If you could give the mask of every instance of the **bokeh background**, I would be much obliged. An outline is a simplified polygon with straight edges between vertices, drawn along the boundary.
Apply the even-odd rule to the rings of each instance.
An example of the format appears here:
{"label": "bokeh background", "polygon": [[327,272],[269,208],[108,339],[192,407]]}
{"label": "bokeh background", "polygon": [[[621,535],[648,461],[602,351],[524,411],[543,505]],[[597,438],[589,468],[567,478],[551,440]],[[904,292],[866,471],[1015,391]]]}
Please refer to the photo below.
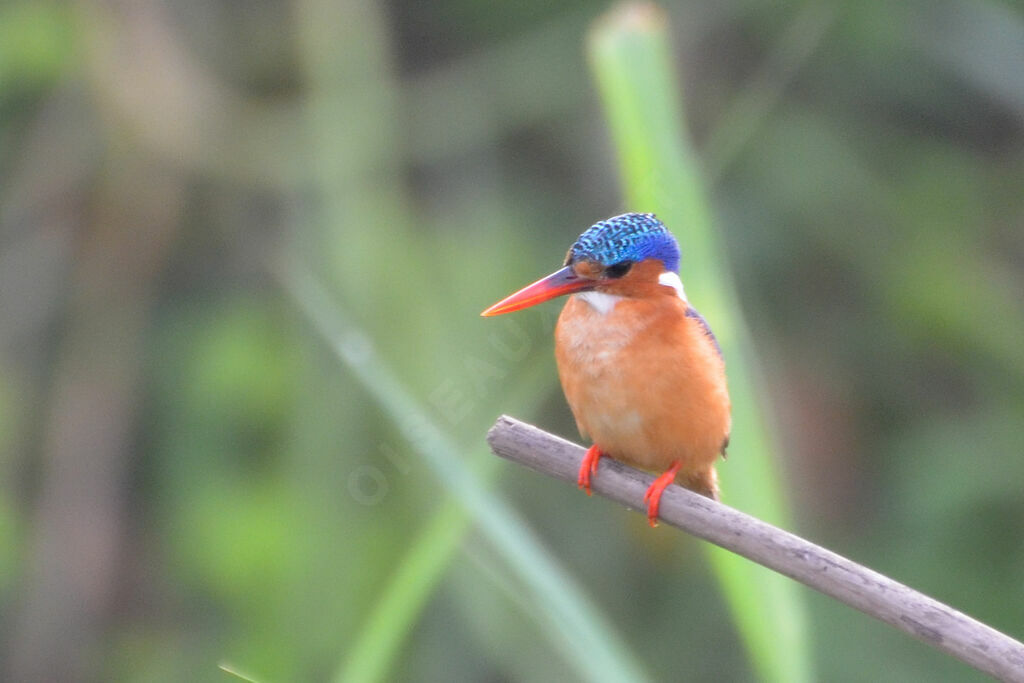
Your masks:
{"label": "bokeh background", "polygon": [[[597,219],[639,207],[625,206],[614,151],[586,55],[587,34],[608,2],[340,1],[119,0],[67,2],[7,0],[0,7],[0,672],[4,680],[238,680],[218,664],[260,680],[548,680],[581,676],[538,600],[495,547],[482,504],[466,509],[452,493],[480,484],[533,535],[551,563],[536,566],[570,584],[650,677],[663,680],[757,680],[762,675],[741,641],[700,543],[665,528],[650,532],[641,516],[491,457],[482,439],[502,411],[575,439],[575,429],[557,383],[551,348],[556,303],[494,321],[477,317],[486,305],[557,267],[573,237]],[[665,2],[681,104],[721,246],[756,347],[763,405],[777,440],[778,466],[792,529],[1016,636],[1024,636],[1024,13],[1019,1],[767,2]],[[882,624],[802,588],[812,680],[983,681],[983,676]],[[734,434],[730,460],[744,458],[744,434]],[[686,226],[672,226],[683,241],[683,280],[687,281]],[[426,457],[441,443],[449,471]]]}

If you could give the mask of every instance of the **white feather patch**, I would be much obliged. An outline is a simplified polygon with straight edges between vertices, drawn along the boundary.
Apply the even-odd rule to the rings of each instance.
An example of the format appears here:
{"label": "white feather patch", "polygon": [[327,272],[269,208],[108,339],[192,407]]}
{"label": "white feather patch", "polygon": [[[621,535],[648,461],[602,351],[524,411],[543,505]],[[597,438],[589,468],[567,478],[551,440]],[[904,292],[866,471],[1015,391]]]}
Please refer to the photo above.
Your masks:
{"label": "white feather patch", "polygon": [[624,297],[595,291],[590,291],[575,294],[592,307],[598,313],[605,315],[613,310],[617,302]]}
{"label": "white feather patch", "polygon": [[672,287],[683,301],[687,301],[683,285],[678,274],[667,270],[659,275],[659,283],[663,285]]}

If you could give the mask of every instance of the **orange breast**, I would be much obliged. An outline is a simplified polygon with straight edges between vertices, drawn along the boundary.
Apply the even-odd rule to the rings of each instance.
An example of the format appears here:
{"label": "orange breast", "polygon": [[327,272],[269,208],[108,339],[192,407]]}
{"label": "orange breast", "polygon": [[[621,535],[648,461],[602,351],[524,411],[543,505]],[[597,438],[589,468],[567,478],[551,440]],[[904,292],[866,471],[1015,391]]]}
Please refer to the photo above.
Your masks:
{"label": "orange breast", "polygon": [[705,487],[715,491],[713,466],[730,431],[730,405],[722,360],[698,320],[686,315],[688,304],[677,296],[620,299],[611,311],[602,314],[577,296],[572,296],[563,309],[556,328],[556,358],[563,389],[581,432],[594,440],[604,454],[648,470],[665,470],[675,461],[681,461],[680,481],[711,479]]}

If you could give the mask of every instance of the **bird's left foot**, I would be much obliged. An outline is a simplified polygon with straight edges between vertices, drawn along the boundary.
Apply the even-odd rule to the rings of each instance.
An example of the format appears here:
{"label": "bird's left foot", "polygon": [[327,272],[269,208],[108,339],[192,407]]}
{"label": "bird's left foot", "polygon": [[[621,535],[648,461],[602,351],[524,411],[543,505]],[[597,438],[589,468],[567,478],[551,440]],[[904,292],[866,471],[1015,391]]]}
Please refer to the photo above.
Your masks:
{"label": "bird's left foot", "polygon": [[649,523],[651,527],[657,527],[658,521],[660,499],[664,490],[673,483],[681,465],[682,464],[677,461],[672,464],[670,468],[653,481],[645,493],[644,500],[648,505],[647,511]]}
{"label": "bird's left foot", "polygon": [[586,491],[587,495],[592,495],[591,488],[591,479],[593,474],[596,473],[600,459],[603,455],[596,443],[590,447],[586,452],[582,461],[578,476],[578,487]]}

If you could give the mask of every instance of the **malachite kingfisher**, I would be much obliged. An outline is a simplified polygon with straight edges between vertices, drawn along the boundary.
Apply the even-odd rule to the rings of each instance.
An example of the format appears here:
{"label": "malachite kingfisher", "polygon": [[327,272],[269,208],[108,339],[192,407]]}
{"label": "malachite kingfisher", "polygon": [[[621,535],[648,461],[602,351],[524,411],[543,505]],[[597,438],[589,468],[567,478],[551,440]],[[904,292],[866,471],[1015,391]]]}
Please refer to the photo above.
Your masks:
{"label": "malachite kingfisher", "polygon": [[580,235],[568,251],[563,268],[505,298],[484,311],[483,317],[513,312],[563,295],[571,295],[559,316],[555,331],[555,355],[562,388],[581,434],[593,440],[579,470],[578,485],[588,493],[602,455],[648,470],[661,472],[644,495],[650,524],[656,526],[660,496],[673,481],[717,501],[719,493],[715,463],[725,452],[731,429],[731,409],[721,349],[706,320],[689,304],[679,275],[680,251],[675,237],[652,213],[628,213],[596,223]]}

